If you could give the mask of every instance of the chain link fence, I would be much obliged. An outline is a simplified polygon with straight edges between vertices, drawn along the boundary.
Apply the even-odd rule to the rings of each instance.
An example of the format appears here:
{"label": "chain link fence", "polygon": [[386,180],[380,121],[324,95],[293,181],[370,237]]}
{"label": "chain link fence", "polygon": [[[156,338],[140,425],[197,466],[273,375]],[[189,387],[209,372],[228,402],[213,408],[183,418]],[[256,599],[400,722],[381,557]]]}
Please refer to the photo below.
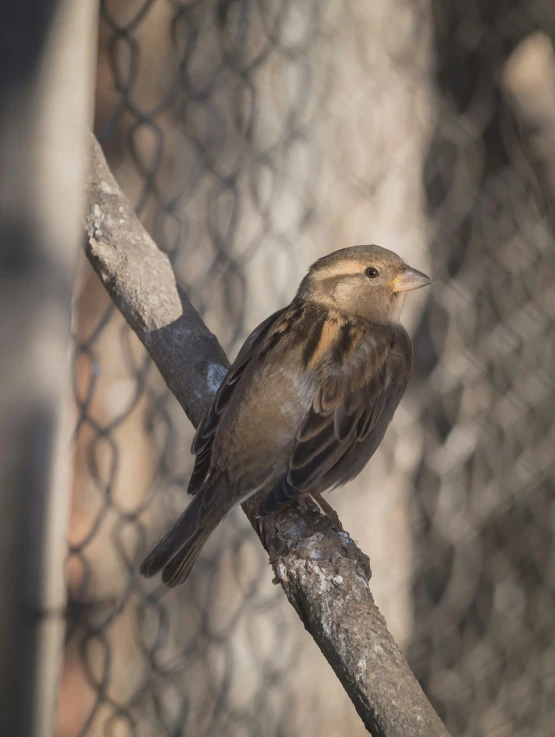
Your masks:
{"label": "chain link fence", "polygon": [[[454,737],[551,737],[555,732],[555,617],[553,390],[555,291],[555,250],[501,102],[498,83],[501,66],[517,43],[537,27],[552,33],[555,16],[545,2],[468,3],[402,0],[385,3],[321,0],[104,0],[101,9],[95,127],[115,175],[158,244],[169,254],[180,282],[231,356],[257,322],[290,299],[304,270],[318,256],[348,244],[375,242],[394,249],[435,278],[430,295],[414,295],[404,320],[415,336],[416,374],[381,451],[358,481],[331,498],[346,526],[372,559],[375,597],[417,675]],[[74,483],[69,535],[69,621],[58,717],[58,737],[110,735],[322,736],[366,734],[350,703],[272,581],[268,560],[240,512],[233,514],[210,543],[186,586],[171,592],[137,577],[140,559],[186,503],[191,428],[94,275],[83,262],[74,300]]]}
{"label": "chain link fence", "polygon": [[435,8],[439,116],[424,168],[428,210],[434,229],[431,249],[439,282],[418,333],[422,361],[420,371],[428,397],[421,417],[426,447],[416,478],[417,529],[414,574],[415,629],[409,650],[411,665],[454,735],[511,735],[545,737],[555,734],[555,578],[553,536],[555,529],[555,400],[553,368],[555,364],[555,252],[534,181],[524,162],[500,97],[499,80],[503,64],[519,42],[539,28],[554,36],[555,16],[549,3],[436,3]]}

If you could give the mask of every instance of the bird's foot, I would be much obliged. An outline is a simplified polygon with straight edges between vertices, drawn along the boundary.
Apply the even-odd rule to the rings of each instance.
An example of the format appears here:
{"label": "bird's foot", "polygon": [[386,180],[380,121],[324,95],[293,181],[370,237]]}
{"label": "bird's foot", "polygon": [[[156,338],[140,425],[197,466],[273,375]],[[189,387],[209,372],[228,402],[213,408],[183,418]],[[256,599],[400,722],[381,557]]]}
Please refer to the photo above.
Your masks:
{"label": "bird's foot", "polygon": [[341,529],[342,529],[342,526],[336,511],[333,508],[321,495],[316,495],[308,494],[323,515],[333,524]]}

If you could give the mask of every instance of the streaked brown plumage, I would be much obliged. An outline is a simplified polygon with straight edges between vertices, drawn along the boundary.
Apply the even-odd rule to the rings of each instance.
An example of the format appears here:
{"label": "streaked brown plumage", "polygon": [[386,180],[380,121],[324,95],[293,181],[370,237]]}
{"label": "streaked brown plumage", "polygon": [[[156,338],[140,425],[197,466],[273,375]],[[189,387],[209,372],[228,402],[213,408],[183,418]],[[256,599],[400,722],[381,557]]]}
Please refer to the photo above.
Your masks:
{"label": "streaked brown plumage", "polygon": [[258,510],[261,517],[273,514],[285,504],[305,493],[316,495],[343,484],[355,477],[365,466],[381,442],[406,387],[412,368],[412,346],[409,336],[399,322],[405,292],[431,284],[429,277],[407,266],[397,254],[377,246],[357,246],[336,251],[313,264],[291,304],[270,316],[250,334],[199,426],[192,447],[196,460],[188,491],[195,497],[170,531],[143,562],[140,573],[148,577],[162,571],[162,579],[170,588],[186,580],[200,551],[212,531],[234,507],[258,491],[267,490]]}

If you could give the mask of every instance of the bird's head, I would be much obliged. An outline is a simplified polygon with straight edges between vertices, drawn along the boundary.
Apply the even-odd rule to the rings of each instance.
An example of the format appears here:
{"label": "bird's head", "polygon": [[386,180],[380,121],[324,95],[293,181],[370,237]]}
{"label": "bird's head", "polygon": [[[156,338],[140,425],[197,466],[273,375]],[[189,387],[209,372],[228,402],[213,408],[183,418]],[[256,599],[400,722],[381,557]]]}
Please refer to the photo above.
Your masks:
{"label": "bird's head", "polygon": [[314,263],[299,287],[298,298],[314,301],[336,309],[346,314],[368,319],[377,322],[397,322],[400,317],[405,293],[432,284],[431,278],[409,266],[396,253],[376,245],[366,245],[342,249],[325,256]]}

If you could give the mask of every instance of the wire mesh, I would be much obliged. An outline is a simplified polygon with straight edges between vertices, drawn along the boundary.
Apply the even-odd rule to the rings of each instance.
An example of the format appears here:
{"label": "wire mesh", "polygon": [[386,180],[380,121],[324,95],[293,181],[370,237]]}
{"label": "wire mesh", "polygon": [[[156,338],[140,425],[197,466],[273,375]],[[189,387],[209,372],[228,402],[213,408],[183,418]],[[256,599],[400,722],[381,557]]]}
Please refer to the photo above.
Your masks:
{"label": "wire mesh", "polygon": [[[232,356],[252,326],[290,299],[304,269],[319,255],[349,244],[373,241],[396,249],[417,267],[433,271],[434,289],[406,316],[415,336],[416,367],[411,389],[369,471],[331,502],[372,560],[374,594],[422,684],[454,736],[552,736],[555,713],[553,478],[555,251],[500,100],[498,72],[514,45],[536,27],[554,32],[548,3],[365,2],[232,0],[104,0],[101,10],[95,125],[113,171],[158,244],[165,249],[195,305]],[[83,264],[74,317],[75,473],[68,566],[70,614],[58,720],[58,737],[109,735],[300,735],[365,734],[359,719],[272,582],[267,560],[239,512],[224,523],[184,589],[169,593],[137,576],[140,558],[185,504],[191,430],[144,353],[90,271]]]}
{"label": "wire mesh", "polygon": [[415,563],[415,630],[410,650],[413,668],[454,735],[552,735],[554,731],[555,652],[553,526],[555,517],[554,382],[555,251],[535,185],[524,163],[497,87],[501,69],[509,54],[529,33],[540,28],[553,34],[555,19],[546,4],[507,2],[492,4],[436,3],[437,80],[441,99],[439,121],[426,158],[427,205],[435,232],[432,244],[434,266],[442,284],[435,292],[419,331],[420,344],[428,346],[428,360],[420,366],[429,397],[421,419],[427,445],[417,476],[418,535]]}

